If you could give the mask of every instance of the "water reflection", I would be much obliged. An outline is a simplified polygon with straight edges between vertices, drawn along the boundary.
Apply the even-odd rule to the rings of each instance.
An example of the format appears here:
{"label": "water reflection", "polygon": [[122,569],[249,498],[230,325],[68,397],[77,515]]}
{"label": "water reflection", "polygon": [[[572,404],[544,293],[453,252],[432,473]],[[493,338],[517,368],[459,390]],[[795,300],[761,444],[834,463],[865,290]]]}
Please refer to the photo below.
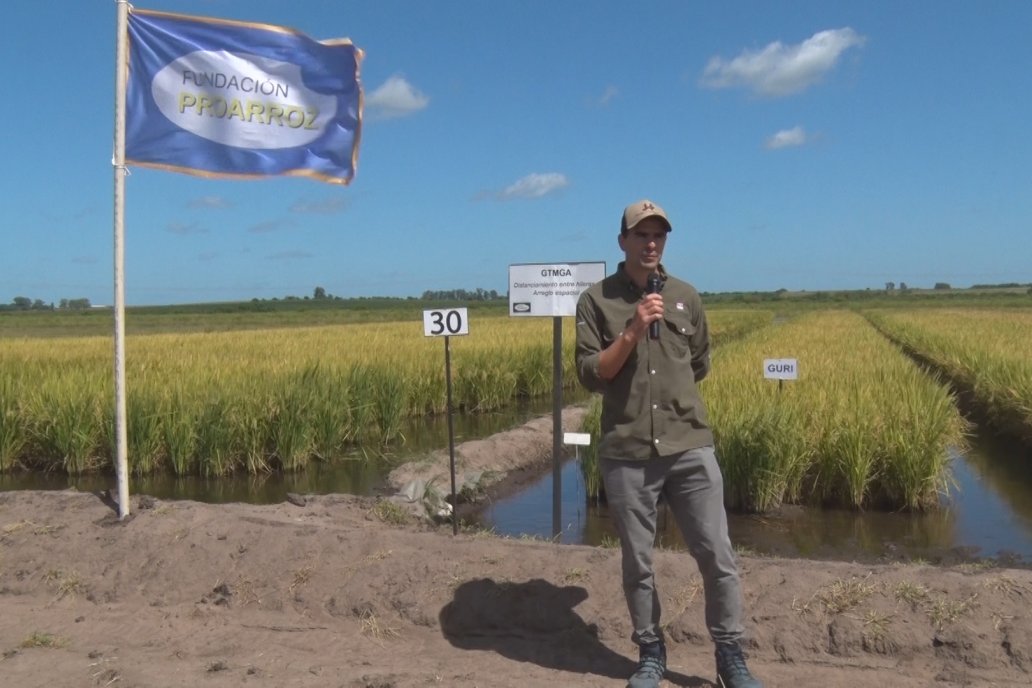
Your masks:
{"label": "water reflection", "polygon": [[[150,495],[160,499],[185,499],[209,503],[244,502],[263,504],[283,502],[288,493],[373,495],[383,490],[389,471],[398,464],[448,447],[447,415],[409,419],[402,429],[404,440],[385,447],[368,448],[333,464],[315,461],[304,471],[286,474],[277,472],[255,476],[241,475],[222,478],[163,475],[130,477],[130,493]],[[502,411],[474,414],[456,414],[453,418],[455,444],[481,438],[516,427],[537,416],[551,413],[553,400],[549,397],[525,401]],[[57,490],[71,488],[86,492],[117,491],[114,475],[69,476],[56,471],[47,473],[0,473],[0,491],[21,490]],[[566,401],[575,403],[586,400],[586,393],[565,392]]]}
{"label": "water reflection", "polygon": [[[227,478],[208,478],[197,476],[154,475],[130,478],[130,491],[134,494],[146,494],[162,499],[182,499],[212,503],[243,502],[262,504],[283,502],[287,493],[322,493],[339,492],[355,494],[370,494],[382,484],[387,470],[381,462],[352,460],[333,465],[315,463],[307,471],[291,474],[275,473]],[[85,492],[96,492],[108,490],[117,495],[116,479],[111,475],[68,476],[53,472],[42,474],[0,474],[0,491],[29,489],[38,490],[56,490],[72,488]]]}
{"label": "water reflection", "polygon": [[1003,556],[1018,556],[1027,562],[1032,561],[1032,470],[1032,450],[1006,438],[987,434],[976,437],[972,448],[961,461],[956,463],[955,472],[962,491],[954,499],[953,510],[958,516],[958,539],[964,542],[978,542],[979,546]]}
{"label": "water reflection", "polygon": [[[862,512],[789,506],[769,515],[729,514],[729,526],[734,544],[746,551],[767,555],[846,560],[925,560],[937,564],[993,557],[1011,565],[1032,566],[1032,474],[1026,469],[1032,459],[1027,450],[996,438],[974,436],[970,451],[952,456],[957,488],[939,511],[928,513]],[[522,492],[489,505],[479,516],[477,523],[502,535],[547,538],[551,536],[551,474]],[[575,459],[564,464],[562,475],[562,542],[597,545],[616,541],[616,533],[605,507],[585,505],[584,486]],[[685,547],[672,519],[664,507],[660,512],[658,544],[672,548]]]}

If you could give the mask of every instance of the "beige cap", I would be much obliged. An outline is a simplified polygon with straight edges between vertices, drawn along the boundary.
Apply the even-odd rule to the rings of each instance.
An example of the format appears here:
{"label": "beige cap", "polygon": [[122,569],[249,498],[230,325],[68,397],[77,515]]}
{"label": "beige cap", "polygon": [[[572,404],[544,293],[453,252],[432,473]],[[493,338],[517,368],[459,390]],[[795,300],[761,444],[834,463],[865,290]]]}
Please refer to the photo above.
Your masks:
{"label": "beige cap", "polygon": [[627,206],[623,213],[621,224],[621,234],[625,234],[640,222],[646,218],[655,216],[661,218],[666,225],[668,231],[672,231],[672,226],[663,209],[658,205],[647,199],[643,199]]}

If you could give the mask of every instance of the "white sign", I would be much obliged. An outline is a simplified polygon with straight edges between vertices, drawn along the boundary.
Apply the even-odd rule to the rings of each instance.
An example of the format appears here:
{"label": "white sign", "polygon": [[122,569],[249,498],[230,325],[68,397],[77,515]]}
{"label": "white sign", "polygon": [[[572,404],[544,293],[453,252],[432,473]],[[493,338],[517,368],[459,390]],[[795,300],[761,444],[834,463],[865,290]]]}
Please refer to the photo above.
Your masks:
{"label": "white sign", "polygon": [[565,432],[563,436],[563,443],[569,445],[577,445],[586,446],[590,445],[591,439],[591,435],[588,433],[581,433]]}
{"label": "white sign", "polygon": [[509,316],[575,316],[577,300],[582,292],[605,277],[605,262],[583,262],[579,263],[538,264],[518,264],[509,266]]}
{"label": "white sign", "polygon": [[798,370],[797,359],[792,358],[790,359],[764,359],[764,377],[768,379],[789,380],[794,380],[798,379]]}
{"label": "white sign", "polygon": [[467,308],[453,308],[455,309],[427,310],[423,312],[424,333],[426,337],[441,336],[468,335]]}

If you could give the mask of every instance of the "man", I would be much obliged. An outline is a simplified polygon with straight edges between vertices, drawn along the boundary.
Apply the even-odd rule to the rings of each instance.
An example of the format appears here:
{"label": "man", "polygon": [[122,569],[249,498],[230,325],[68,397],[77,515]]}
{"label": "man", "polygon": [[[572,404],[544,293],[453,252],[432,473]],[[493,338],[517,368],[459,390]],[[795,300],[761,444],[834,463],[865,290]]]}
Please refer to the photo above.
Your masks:
{"label": "man", "polygon": [[666,652],[660,626],[660,600],[655,585],[652,554],[656,531],[658,498],[663,494],[704,580],[706,625],[715,644],[717,684],[723,688],[763,688],[749,672],[739,643],[743,633],[740,580],[729,537],[723,501],[723,484],[697,383],[707,374],[710,365],[708,328],[700,297],[694,287],[667,274],[660,261],[672,227],[663,209],[647,199],[628,205],[623,214],[618,242],[626,257],[615,273],[589,288],[579,298],[576,314],[576,367],[582,385],[603,395],[599,457],[607,503],[621,540],[623,586],[633,627],[632,639],[639,645],[639,664],[627,688],[658,688],[666,668]]}

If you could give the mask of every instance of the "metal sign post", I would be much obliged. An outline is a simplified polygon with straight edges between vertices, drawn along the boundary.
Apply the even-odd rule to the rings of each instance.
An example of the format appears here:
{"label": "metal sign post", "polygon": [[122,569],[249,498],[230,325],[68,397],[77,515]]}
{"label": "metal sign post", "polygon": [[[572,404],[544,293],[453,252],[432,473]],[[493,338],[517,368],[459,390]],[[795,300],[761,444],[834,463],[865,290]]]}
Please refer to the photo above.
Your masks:
{"label": "metal sign post", "polygon": [[468,335],[468,320],[466,308],[451,309],[424,311],[424,335],[430,337],[443,336],[445,345],[445,367],[447,398],[447,426],[448,424],[451,494],[451,517],[454,535],[458,534],[456,476],[453,422],[453,404],[450,347],[450,335]]}
{"label": "metal sign post", "polygon": [[562,316],[575,316],[577,300],[583,291],[605,277],[605,262],[583,263],[541,263],[509,265],[509,287],[510,317],[553,317],[553,523],[552,536],[555,541],[559,541],[561,533],[561,443],[562,379]]}

